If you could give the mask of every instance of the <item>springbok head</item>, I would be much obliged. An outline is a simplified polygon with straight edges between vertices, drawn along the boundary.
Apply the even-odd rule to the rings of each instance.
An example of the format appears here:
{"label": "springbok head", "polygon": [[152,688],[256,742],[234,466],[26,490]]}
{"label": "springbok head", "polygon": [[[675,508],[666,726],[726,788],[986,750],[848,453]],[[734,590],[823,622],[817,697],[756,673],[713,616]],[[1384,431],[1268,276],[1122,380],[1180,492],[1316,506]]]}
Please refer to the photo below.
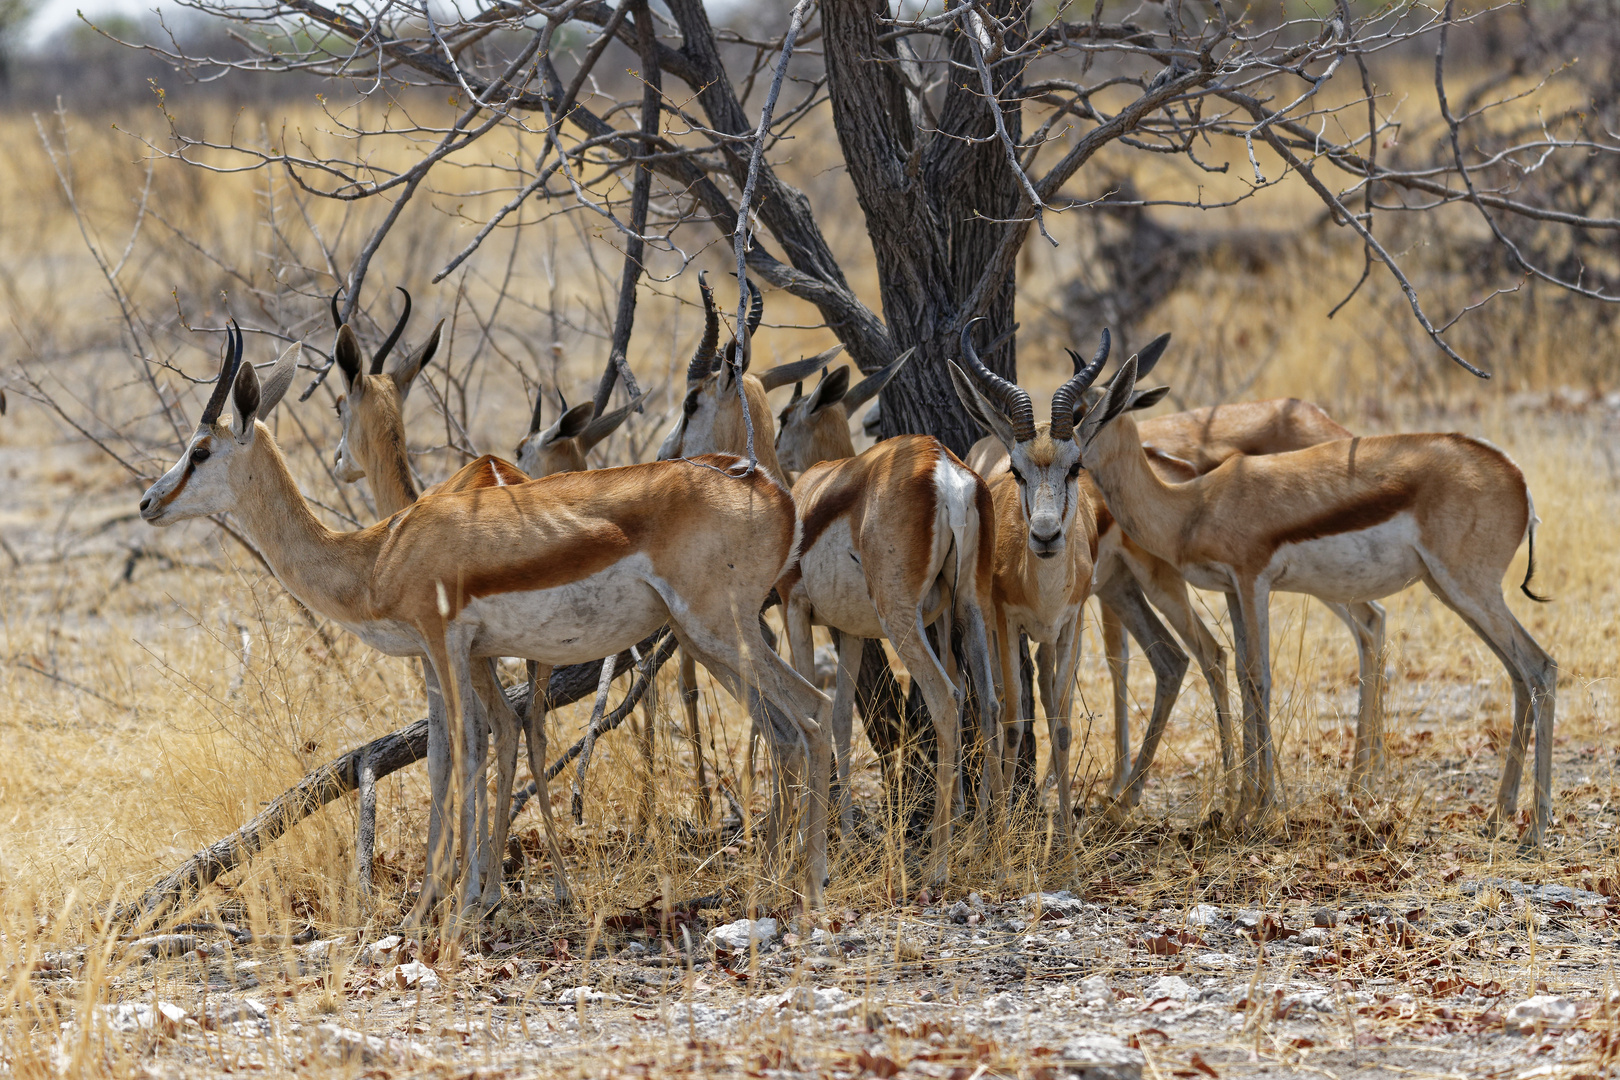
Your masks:
{"label": "springbok head", "polygon": [[802,392],[802,384],[796,383],[793,397],[779,416],[776,449],[782,467],[792,473],[800,473],[818,462],[854,456],[854,445],[849,433],[849,419],[852,413],[878,394],[913,353],[914,348],[851,388],[849,384],[849,369],[846,365],[824,374],[814,389],[807,395]]}
{"label": "springbok head", "polygon": [[593,419],[594,403],[585,402],[570,408],[559,391],[560,415],[550,426],[542,427],[544,391],[538,389],[529,432],[516,448],[516,463],[521,470],[533,479],[561,472],[587,469],[586,454],[596,445],[617,429],[642,400],[641,394],[623,407]]}
{"label": "springbok head", "polygon": [[705,332],[688,366],[682,410],[657,454],[660,460],[714,453],[744,454],[746,446],[746,426],[742,405],[738,400],[737,385],[740,380],[755,430],[756,450],[768,469],[780,478],[774,455],[774,427],[765,394],[768,390],[801,380],[825,365],[836,350],[767,370],[757,377],[749,373],[752,336],[762,317],[763,298],[751,281],[744,283],[752,301],[744,327],[722,351],[717,351],[719,320],[705,275],[700,275],[699,282],[705,308]]}
{"label": "springbok head", "polygon": [[[248,490],[255,475],[252,459],[260,443],[256,423],[269,415],[289,388],[301,357],[302,343],[294,343],[281,354],[262,381],[251,363],[242,364],[244,347],[241,331],[233,321],[228,325],[225,350],[218,376],[197,428],[176,463],[147,489],[139,506],[141,517],[151,525],[166,526],[182,520],[234,510],[240,493]],[[228,424],[219,420],[228,395],[235,413]]]}
{"label": "springbok head", "polygon": [[[1086,403],[1077,405],[1074,411],[1077,440],[1084,461],[1096,461],[1092,445],[1098,433],[1113,420],[1127,412],[1150,407],[1165,397],[1169,390],[1168,385],[1137,391],[1136,381],[1151,371],[1165,352],[1171,336],[1168,332],[1155,339],[1138,354],[1128,358],[1099,394],[1086,394]],[[1157,457],[1156,469],[1182,482],[1197,474],[1195,466],[1178,458],[1144,447],[1151,459]]]}
{"label": "springbok head", "polygon": [[1081,449],[1075,439],[1074,407],[1105,364],[1111,346],[1108,331],[1104,329],[1100,348],[1090,363],[1077,363],[1076,373],[1053,394],[1050,423],[1036,425],[1029,393],[988,370],[978,358],[971,341],[972,321],[962,330],[961,343],[964,360],[972,378],[953,362],[949,365],[952,380],[959,398],[980,426],[1000,440],[1008,452],[1011,473],[1018,486],[1029,548],[1037,557],[1052,558],[1065,550],[1068,533],[1075,522],[1080,496],[1078,482],[1081,466]]}
{"label": "springbok head", "polygon": [[363,360],[360,344],[351,324],[339,322],[338,293],[332,297],[331,308],[337,334],[333,358],[343,375],[345,393],[335,405],[343,428],[334,463],[335,476],[342,482],[356,483],[372,470],[385,468],[406,459],[403,449],[405,436],[402,409],[415,379],[434,356],[440,344],[444,320],[438,321],[426,342],[415,351],[387,360],[402,335],[411,312],[411,295],[400,286],[404,299],[403,311],[391,332],[366,364]]}

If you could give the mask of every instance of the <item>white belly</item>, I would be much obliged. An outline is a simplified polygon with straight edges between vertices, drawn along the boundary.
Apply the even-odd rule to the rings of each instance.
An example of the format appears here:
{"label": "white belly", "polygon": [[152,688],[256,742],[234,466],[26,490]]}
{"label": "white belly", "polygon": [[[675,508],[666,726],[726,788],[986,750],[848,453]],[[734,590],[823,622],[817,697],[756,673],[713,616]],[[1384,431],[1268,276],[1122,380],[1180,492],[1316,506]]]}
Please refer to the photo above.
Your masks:
{"label": "white belly", "polygon": [[1032,640],[1041,643],[1056,644],[1060,635],[1079,617],[1078,607],[1063,607],[1047,613],[1020,606],[1008,606],[1006,613],[1013,632],[1022,632]]}
{"label": "white belly", "polygon": [[622,561],[590,577],[552,589],[500,593],[472,600],[457,618],[476,626],[472,649],[475,655],[520,657],[555,665],[582,663],[613,654],[635,644],[669,620],[668,610],[651,581],[644,560],[633,558]]}
{"label": "white belly", "polygon": [[1329,601],[1343,603],[1376,600],[1404,590],[1423,576],[1424,568],[1419,552],[1419,533],[1416,521],[1408,514],[1400,514],[1385,523],[1365,529],[1282,546],[1274,553],[1265,575],[1274,591],[1306,592]]}
{"label": "white belly", "polygon": [[405,623],[393,620],[379,620],[360,624],[342,622],[338,623],[369,646],[387,655],[396,656],[426,656],[421,636],[412,627]]}
{"label": "white belly", "polygon": [[856,560],[848,520],[844,519],[832,524],[801,557],[800,564],[803,590],[814,609],[813,621],[860,637],[879,638],[884,636],[878,614],[869,594],[863,569]]}

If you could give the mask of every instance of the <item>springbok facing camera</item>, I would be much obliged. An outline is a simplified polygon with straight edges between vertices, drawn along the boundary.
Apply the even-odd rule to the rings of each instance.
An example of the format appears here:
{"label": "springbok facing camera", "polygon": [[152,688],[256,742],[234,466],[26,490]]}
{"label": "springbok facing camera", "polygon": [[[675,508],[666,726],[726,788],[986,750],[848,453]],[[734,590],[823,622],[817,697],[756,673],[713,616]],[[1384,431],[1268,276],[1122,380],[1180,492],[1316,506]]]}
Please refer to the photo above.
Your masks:
{"label": "springbok facing camera", "polygon": [[1073,813],[1068,770],[1074,678],[1080,651],[1080,612],[1091,590],[1098,530],[1091,504],[1080,484],[1080,450],[1073,433],[1073,403],[1107,358],[1107,342],[1091,363],[1054,392],[1050,423],[1036,425],[1029,393],[986,369],[973,348],[970,322],[961,335],[962,352],[972,379],[952,362],[949,366],[956,393],[975,420],[1004,444],[1009,456],[1009,469],[989,485],[994,503],[996,543],[992,591],[992,619],[1000,660],[1001,684],[1006,702],[1019,702],[1002,725],[1014,734],[1007,740],[1003,768],[1008,777],[1017,758],[1023,719],[1018,661],[1018,634],[1054,649],[1042,687],[1050,733],[1053,770],[1057,778],[1060,832],[1065,850],[1072,850]]}
{"label": "springbok facing camera", "polygon": [[1270,730],[1269,599],[1272,591],[1302,592],[1336,603],[1368,602],[1399,592],[1420,579],[1470,626],[1502,661],[1514,688],[1514,725],[1491,822],[1494,830],[1513,815],[1531,727],[1535,727],[1535,810],[1526,845],[1539,845],[1551,815],[1551,758],[1557,665],[1521,626],[1507,605],[1500,585],[1520,544],[1528,541],[1531,555],[1521,590],[1534,601],[1542,599],[1530,591],[1537,517],[1521,470],[1490,443],[1457,434],[1386,435],[1333,441],[1291,453],[1234,458],[1194,480],[1168,484],[1152,468],[1131,412],[1159,399],[1164,390],[1134,391],[1139,368],[1133,356],[1080,424],[1084,462],[1129,536],[1178,568],[1194,586],[1226,592],[1234,626],[1244,703],[1245,803],[1263,809],[1274,803]]}
{"label": "springbok facing camera", "polygon": [[[819,906],[826,877],[826,811],[830,745],[818,716],[831,702],[764,646],[755,621],[735,614],[757,612],[793,553],[798,528],[789,493],[757,470],[744,475],[728,457],[559,475],[521,485],[430,495],[383,523],[350,534],[328,530],[310,511],[263,420],[284,394],[296,367],[298,347],[285,352],[262,387],[252,365],[242,365],[240,334],[235,334],[202,420],[175,465],[147,490],[139,509],[144,520],[157,525],[231,511],[283,584],[301,601],[389,655],[428,655],[445,693],[447,724],[462,737],[467,752],[457,797],[461,844],[467,866],[459,909],[471,911],[486,867],[480,866],[472,800],[484,768],[485,721],[472,682],[473,657],[509,655],[536,659],[544,668],[615,654],[665,624],[754,715],[780,757],[809,756],[805,901]],[[425,883],[415,914],[423,918],[449,889],[443,874]],[[237,414],[229,426],[218,420],[228,394]]]}

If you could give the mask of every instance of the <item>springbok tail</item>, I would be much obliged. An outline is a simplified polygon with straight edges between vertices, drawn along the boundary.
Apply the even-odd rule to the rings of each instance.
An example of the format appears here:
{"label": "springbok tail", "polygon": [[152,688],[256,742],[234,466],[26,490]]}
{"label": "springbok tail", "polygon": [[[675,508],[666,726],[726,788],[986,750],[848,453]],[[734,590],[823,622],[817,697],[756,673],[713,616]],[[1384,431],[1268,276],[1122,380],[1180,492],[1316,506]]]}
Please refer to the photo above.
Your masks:
{"label": "springbok tail", "polygon": [[1540,520],[1536,514],[1533,502],[1527,488],[1526,493],[1529,512],[1526,533],[1528,544],[1528,558],[1526,574],[1520,586],[1521,592],[1531,600],[1540,603],[1551,602],[1552,597],[1539,595],[1530,589],[1530,582],[1535,573],[1535,536]]}

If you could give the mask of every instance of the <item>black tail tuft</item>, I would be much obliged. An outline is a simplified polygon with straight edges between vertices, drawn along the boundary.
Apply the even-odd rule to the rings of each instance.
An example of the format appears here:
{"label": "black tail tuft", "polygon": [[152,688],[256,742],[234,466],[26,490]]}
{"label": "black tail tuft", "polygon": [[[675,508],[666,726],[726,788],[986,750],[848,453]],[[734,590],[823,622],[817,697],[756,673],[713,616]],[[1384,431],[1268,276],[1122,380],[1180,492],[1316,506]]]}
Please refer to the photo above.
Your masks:
{"label": "black tail tuft", "polygon": [[1546,603],[1551,601],[1552,597],[1539,595],[1530,589],[1529,584],[1535,573],[1535,558],[1534,554],[1535,532],[1534,524],[1527,530],[1528,548],[1528,560],[1526,574],[1520,586],[1521,592],[1531,600],[1540,603]]}

